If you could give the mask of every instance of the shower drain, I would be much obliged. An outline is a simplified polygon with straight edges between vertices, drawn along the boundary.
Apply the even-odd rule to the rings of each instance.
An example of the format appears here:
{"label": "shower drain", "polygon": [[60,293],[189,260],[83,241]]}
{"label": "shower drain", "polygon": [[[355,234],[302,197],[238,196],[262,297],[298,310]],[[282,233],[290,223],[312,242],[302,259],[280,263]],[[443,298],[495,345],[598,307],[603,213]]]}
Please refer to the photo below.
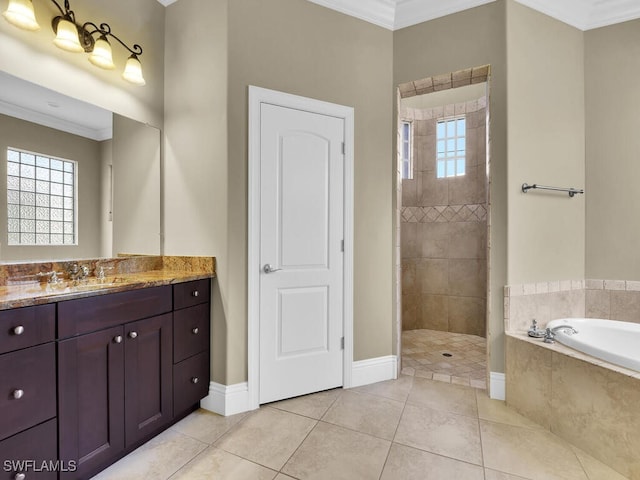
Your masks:
{"label": "shower drain", "polygon": [[447,357],[451,357],[454,355],[450,353],[442,353],[443,356]]}

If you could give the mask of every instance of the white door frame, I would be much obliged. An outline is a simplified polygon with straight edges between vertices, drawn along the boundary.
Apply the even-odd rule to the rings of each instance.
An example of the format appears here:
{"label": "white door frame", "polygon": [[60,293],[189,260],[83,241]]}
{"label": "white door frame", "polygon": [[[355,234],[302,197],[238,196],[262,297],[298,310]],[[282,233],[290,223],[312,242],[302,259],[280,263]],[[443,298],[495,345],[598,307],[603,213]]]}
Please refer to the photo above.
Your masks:
{"label": "white door frame", "polygon": [[345,128],[344,183],[344,268],[343,297],[344,301],[343,324],[344,345],[343,360],[343,388],[349,388],[352,383],[353,351],[353,248],[354,144],[354,108],[253,86],[249,86],[248,164],[248,361],[248,393],[251,410],[259,407],[260,343],[259,331],[260,303],[260,139],[260,108],[262,103],[327,115],[343,119]]}

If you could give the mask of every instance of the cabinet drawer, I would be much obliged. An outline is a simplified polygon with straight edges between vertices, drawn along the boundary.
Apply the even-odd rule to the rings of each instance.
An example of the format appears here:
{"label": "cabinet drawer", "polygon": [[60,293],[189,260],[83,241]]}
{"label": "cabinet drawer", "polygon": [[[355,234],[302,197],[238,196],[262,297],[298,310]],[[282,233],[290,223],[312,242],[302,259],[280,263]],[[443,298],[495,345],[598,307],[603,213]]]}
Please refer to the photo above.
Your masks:
{"label": "cabinet drawer", "polygon": [[196,306],[180,310],[174,312],[173,322],[174,342],[174,363],[177,363],[198,353],[208,350],[210,341],[210,303],[205,303]]}
{"label": "cabinet drawer", "polygon": [[54,342],[6,354],[0,356],[0,416],[0,438],[7,437],[56,416],[56,374],[55,370],[56,360]]}
{"label": "cabinet drawer", "polygon": [[57,431],[56,420],[53,419],[0,442],[0,461],[2,465],[0,480],[14,480],[17,473],[25,473],[26,479],[53,480],[57,479],[57,470],[65,468],[72,469],[74,465],[67,465],[57,464]]}
{"label": "cabinet drawer", "polygon": [[171,311],[171,286],[167,285],[85,298],[74,300],[65,301],[58,303],[58,338],[65,338],[98,330],[150,317]]}
{"label": "cabinet drawer", "polygon": [[210,296],[210,279],[205,279],[188,282],[173,285],[173,293],[174,309],[176,310],[203,303],[209,302]]}
{"label": "cabinet drawer", "polygon": [[174,404],[174,416],[178,415],[197,403],[208,394],[209,384],[209,356],[208,352],[203,352],[179,363],[175,365],[173,370]]}
{"label": "cabinet drawer", "polygon": [[55,339],[55,304],[49,304],[45,305],[20,308],[2,311],[0,311],[0,354],[52,341]]}

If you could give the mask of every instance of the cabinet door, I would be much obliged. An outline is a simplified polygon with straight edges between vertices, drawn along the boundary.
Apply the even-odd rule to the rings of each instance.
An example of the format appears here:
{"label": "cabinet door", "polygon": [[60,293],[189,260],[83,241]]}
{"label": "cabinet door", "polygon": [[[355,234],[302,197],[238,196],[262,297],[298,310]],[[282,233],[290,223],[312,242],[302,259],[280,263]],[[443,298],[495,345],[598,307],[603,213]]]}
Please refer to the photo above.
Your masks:
{"label": "cabinet door", "polygon": [[156,433],[172,420],[172,314],[166,314],[127,324],[124,326],[125,342],[125,383],[126,447],[130,446],[150,435]]}
{"label": "cabinet door", "polygon": [[108,329],[59,342],[58,374],[59,384],[58,392],[59,404],[59,446],[61,461],[77,461],[77,473],[61,474],[60,478],[85,478],[119,454],[124,448],[124,343],[122,326]]}

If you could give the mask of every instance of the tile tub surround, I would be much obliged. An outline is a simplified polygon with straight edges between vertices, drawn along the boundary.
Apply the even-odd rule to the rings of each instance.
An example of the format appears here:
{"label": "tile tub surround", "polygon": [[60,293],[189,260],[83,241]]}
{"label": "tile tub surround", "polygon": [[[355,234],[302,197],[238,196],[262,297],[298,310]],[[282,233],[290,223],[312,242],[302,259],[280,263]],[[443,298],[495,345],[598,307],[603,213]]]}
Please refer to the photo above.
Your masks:
{"label": "tile tub surround", "polygon": [[565,280],[506,286],[504,290],[504,306],[505,332],[522,332],[529,329],[532,319],[537,319],[539,329],[544,327],[550,320],[561,318],[597,318],[640,323],[640,281],[610,280],[586,279],[588,280]]}
{"label": "tile tub surround", "polygon": [[[41,304],[137,289],[215,277],[215,257],[163,256],[128,256],[124,257],[74,260],[51,262],[39,262],[0,264],[0,310]],[[37,277],[39,272],[65,272],[69,263],[88,266],[91,276],[86,280],[87,285],[73,286],[63,274],[60,284],[50,285],[45,277]],[[97,265],[105,268],[105,279],[102,284],[93,276]]]}
{"label": "tile tub surround", "polygon": [[[402,296],[402,330],[427,329],[486,336],[487,228],[486,127],[486,97],[477,100],[428,109],[402,108],[401,119],[413,122],[413,179],[402,179],[401,236]],[[464,176],[436,179],[436,122],[443,118],[464,113],[467,119],[466,142],[466,172]]]}
{"label": "tile tub surround", "polygon": [[522,415],[542,425],[556,435],[573,444],[632,480],[640,480],[640,416],[637,409],[640,404],[640,373],[609,364],[556,343],[552,345],[545,344],[538,339],[530,339],[526,334],[506,333],[506,392],[507,404]]}

